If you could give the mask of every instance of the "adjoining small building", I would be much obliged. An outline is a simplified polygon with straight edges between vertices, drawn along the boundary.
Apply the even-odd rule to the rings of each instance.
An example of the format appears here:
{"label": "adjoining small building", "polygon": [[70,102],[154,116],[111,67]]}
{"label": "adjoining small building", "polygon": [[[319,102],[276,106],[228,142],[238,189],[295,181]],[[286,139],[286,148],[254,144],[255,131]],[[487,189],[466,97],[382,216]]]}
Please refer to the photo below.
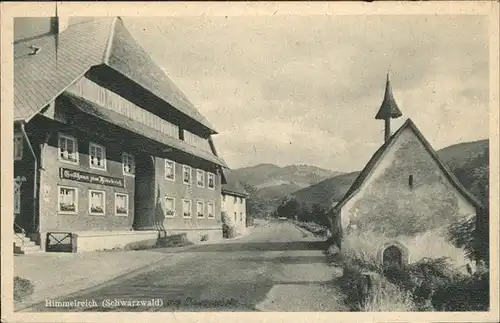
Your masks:
{"label": "adjoining small building", "polygon": [[227,169],[225,172],[226,183],[222,185],[221,199],[222,205],[222,212],[225,212],[232,221],[236,229],[236,233],[239,234],[244,233],[247,226],[247,219],[246,200],[249,195],[248,193],[240,182],[233,178]]}
{"label": "adjoining small building", "polygon": [[390,81],[388,75],[384,100],[375,118],[385,122],[384,142],[367,163],[341,201],[331,208],[327,214],[331,222],[332,231],[337,240],[339,247],[343,248],[347,236],[351,234],[363,235],[369,232],[376,236],[376,241],[365,241],[378,250],[379,260],[383,262],[389,255],[399,255],[400,259],[394,263],[403,263],[419,259],[423,256],[429,255],[454,256],[449,254],[453,247],[446,245],[446,233],[440,230],[457,221],[476,215],[482,208],[478,200],[465,189],[449,169],[439,158],[435,151],[412,120],[408,119],[393,135],[390,130],[390,119],[403,116],[393,96]]}
{"label": "adjoining small building", "polygon": [[222,171],[226,164],[217,154],[212,138],[216,130],[136,41],[126,28],[121,18],[98,18],[64,19],[54,18],[15,18],[14,71],[14,227],[18,250],[23,244],[36,243],[32,249],[49,249],[63,241],[77,251],[122,247],[133,242],[184,232],[192,240],[222,238],[220,189],[225,182]]}

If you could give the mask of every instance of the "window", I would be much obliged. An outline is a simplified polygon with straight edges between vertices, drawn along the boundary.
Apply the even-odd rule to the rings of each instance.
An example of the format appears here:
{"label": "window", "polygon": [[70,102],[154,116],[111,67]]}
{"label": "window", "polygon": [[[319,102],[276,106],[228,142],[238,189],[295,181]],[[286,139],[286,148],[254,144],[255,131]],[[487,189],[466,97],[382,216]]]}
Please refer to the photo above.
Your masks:
{"label": "window", "polygon": [[243,222],[243,214],[244,213],[240,212],[240,222]]}
{"label": "window", "polygon": [[165,216],[168,217],[175,217],[175,198],[171,197],[166,197],[165,200]]}
{"label": "window", "polygon": [[90,167],[94,169],[99,169],[106,170],[106,151],[104,147],[94,143],[90,143],[89,145],[89,149]]}
{"label": "window", "polygon": [[23,138],[22,134],[14,134],[13,141],[14,139],[14,150],[13,152],[14,160],[21,160],[23,157]]}
{"label": "window", "polygon": [[410,189],[413,189],[413,175],[409,175],[408,180],[409,185]]}
{"label": "window", "polygon": [[105,89],[101,87],[97,87],[97,103],[101,105],[102,106],[106,106],[106,91]]}
{"label": "window", "polygon": [[165,178],[168,180],[175,181],[175,164],[174,162],[169,160],[165,160]]}
{"label": "window", "polygon": [[122,158],[123,174],[125,175],[134,176],[135,172],[135,163],[134,156],[130,154],[124,152],[123,154],[122,152]]}
{"label": "window", "polygon": [[184,165],[183,168],[183,183],[189,185],[191,182],[191,167]]}
{"label": "window", "polygon": [[237,212],[234,212],[234,220],[236,223],[237,219]]}
{"label": "window", "polygon": [[59,159],[62,161],[77,164],[79,160],[78,157],[78,149],[77,140],[73,137],[61,134],[59,134]]}
{"label": "window", "polygon": [[115,215],[118,216],[128,216],[129,203],[128,200],[128,194],[120,193],[115,193]]}
{"label": "window", "polygon": [[224,203],[226,199],[226,195],[222,195],[222,200]]}
{"label": "window", "polygon": [[199,170],[198,168],[197,173],[197,186],[203,188],[205,185],[205,172],[203,170]]}
{"label": "window", "polygon": [[214,202],[208,202],[208,218],[214,218],[215,216],[215,207]]}
{"label": "window", "polygon": [[202,201],[197,201],[197,216],[200,218],[204,217],[204,202]]}
{"label": "window", "polygon": [[192,206],[191,204],[191,200],[183,200],[183,217],[191,217],[191,210]]}
{"label": "window", "polygon": [[89,190],[89,213],[92,215],[104,215],[105,213],[105,191]]}
{"label": "window", "polygon": [[21,183],[16,180],[14,180],[14,214],[19,214],[21,209]]}
{"label": "window", "polygon": [[213,189],[215,189],[215,174],[212,173],[208,173],[208,188]]}
{"label": "window", "polygon": [[244,198],[240,197],[240,204],[243,204],[243,199]]}
{"label": "window", "polygon": [[233,196],[233,200],[234,204],[238,204],[237,203],[238,198],[235,196]]}
{"label": "window", "polygon": [[58,213],[76,213],[78,209],[78,196],[77,189],[72,187],[64,187],[60,186],[59,189]]}

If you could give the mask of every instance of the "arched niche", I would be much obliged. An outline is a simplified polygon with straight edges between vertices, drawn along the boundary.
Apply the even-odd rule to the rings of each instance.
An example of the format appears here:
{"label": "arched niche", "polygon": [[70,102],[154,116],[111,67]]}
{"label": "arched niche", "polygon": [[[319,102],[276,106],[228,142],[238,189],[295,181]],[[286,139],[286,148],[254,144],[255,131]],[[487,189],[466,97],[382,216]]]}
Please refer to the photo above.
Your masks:
{"label": "arched niche", "polygon": [[402,267],[409,263],[409,253],[408,249],[405,245],[398,241],[391,241],[386,243],[379,248],[378,255],[378,260],[380,264],[385,265],[390,265]]}

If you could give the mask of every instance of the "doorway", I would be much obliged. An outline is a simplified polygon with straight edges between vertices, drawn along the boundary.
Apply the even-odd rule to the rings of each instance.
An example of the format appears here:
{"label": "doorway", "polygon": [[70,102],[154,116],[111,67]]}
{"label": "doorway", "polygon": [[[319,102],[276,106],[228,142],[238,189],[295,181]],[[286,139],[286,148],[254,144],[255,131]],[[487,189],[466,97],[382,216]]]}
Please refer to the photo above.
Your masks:
{"label": "doorway", "polygon": [[387,267],[396,267],[400,268],[403,267],[403,253],[401,249],[394,245],[392,245],[388,247],[383,251],[383,265]]}
{"label": "doorway", "polygon": [[134,199],[134,211],[133,230],[154,230],[155,228],[154,214],[155,202],[155,166],[153,157],[144,153],[142,153],[135,156],[135,176]]}

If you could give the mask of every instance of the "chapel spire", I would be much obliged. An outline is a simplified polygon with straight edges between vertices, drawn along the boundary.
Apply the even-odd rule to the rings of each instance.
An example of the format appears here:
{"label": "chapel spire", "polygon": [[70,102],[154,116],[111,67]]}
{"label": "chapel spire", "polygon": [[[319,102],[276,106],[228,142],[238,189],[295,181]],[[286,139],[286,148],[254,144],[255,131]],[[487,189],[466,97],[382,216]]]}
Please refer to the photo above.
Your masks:
{"label": "chapel spire", "polygon": [[378,112],[375,117],[375,119],[384,120],[385,122],[384,140],[387,141],[391,135],[390,124],[390,118],[397,118],[403,116],[394,98],[390,81],[389,73],[388,71],[387,76],[386,85],[384,98],[380,108]]}

